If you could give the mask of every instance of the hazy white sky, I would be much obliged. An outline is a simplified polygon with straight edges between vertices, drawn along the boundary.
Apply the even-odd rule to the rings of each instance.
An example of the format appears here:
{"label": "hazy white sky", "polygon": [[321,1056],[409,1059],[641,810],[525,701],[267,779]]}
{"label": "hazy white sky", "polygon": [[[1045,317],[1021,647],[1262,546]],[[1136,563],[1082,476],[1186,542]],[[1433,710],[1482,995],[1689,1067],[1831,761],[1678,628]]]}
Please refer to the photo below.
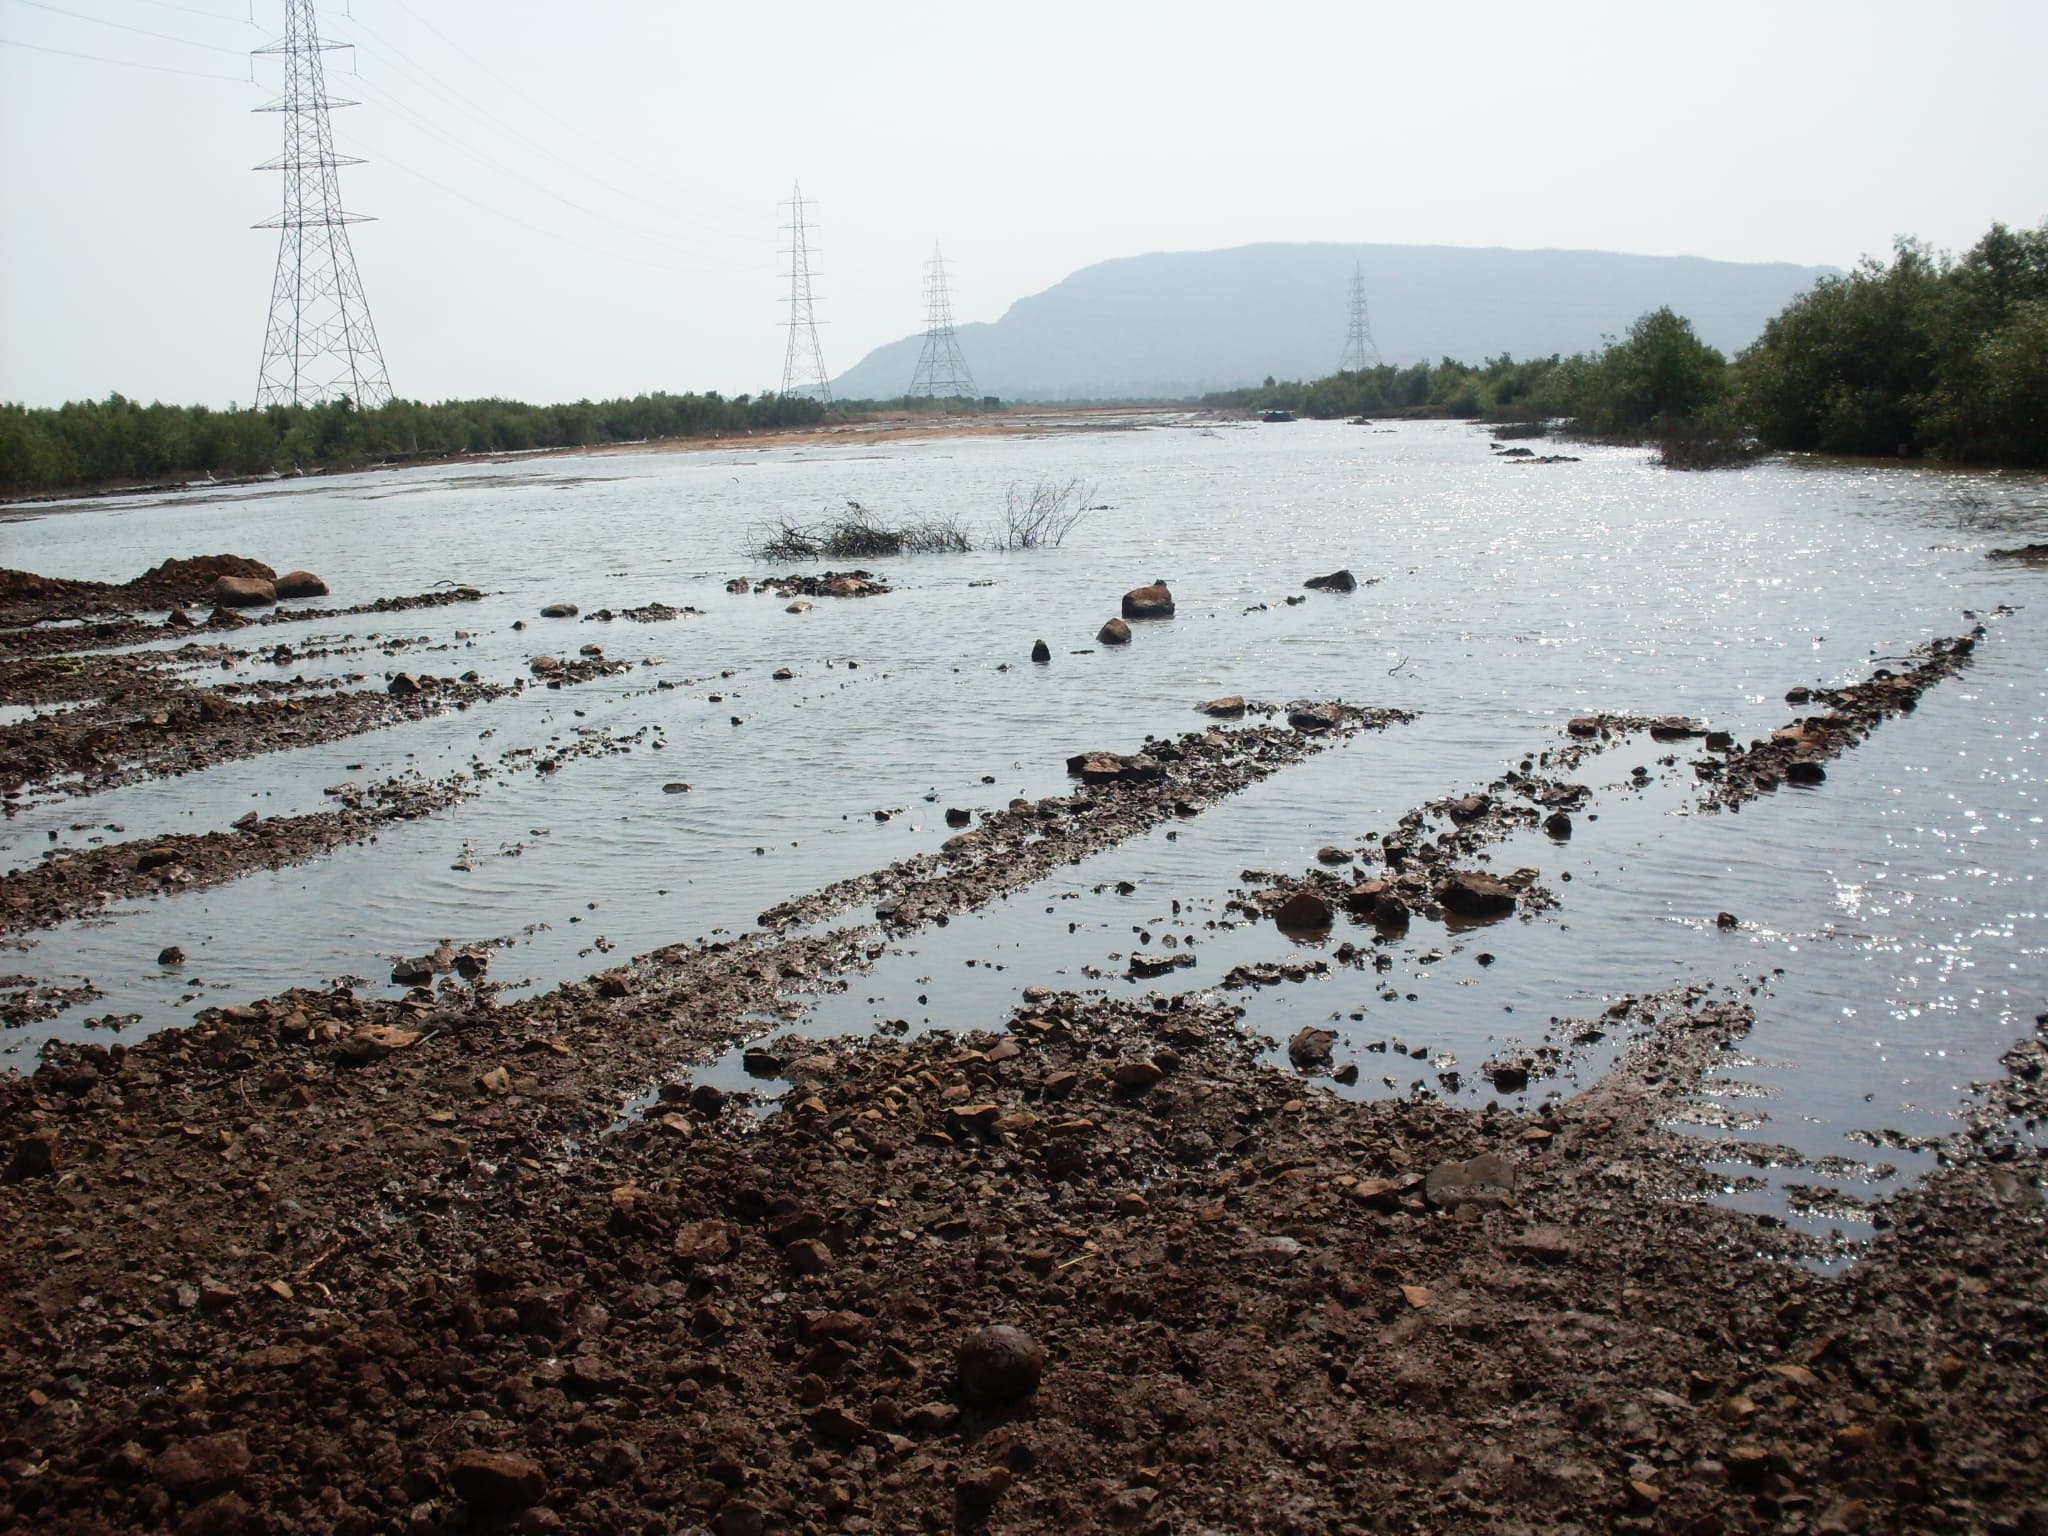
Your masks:
{"label": "hazy white sky", "polygon": [[[1292,240],[1571,247],[1846,265],[1907,232],[1962,249],[1995,219],[2032,226],[2048,213],[2041,78],[2048,40],[2045,0],[1503,4],[1055,1],[1016,6],[659,0],[332,0],[320,7],[322,34],[359,45],[329,57],[329,91],[363,103],[335,116],[338,144],[370,162],[342,172],[346,203],[379,221],[355,228],[355,250],[396,390],[419,399],[496,394],[543,401],[668,389],[758,390],[780,382],[779,200],[797,177],[816,201],[825,358],[836,374],[874,345],[921,328],[920,268],[936,237],[953,263],[958,318],[986,320],[1079,267],[1116,255]],[[252,398],[275,257],[278,177],[248,170],[279,152],[280,118],[249,111],[277,94],[276,62],[243,57],[281,29],[280,0],[0,0],[0,399],[41,404],[108,393],[219,404]]]}

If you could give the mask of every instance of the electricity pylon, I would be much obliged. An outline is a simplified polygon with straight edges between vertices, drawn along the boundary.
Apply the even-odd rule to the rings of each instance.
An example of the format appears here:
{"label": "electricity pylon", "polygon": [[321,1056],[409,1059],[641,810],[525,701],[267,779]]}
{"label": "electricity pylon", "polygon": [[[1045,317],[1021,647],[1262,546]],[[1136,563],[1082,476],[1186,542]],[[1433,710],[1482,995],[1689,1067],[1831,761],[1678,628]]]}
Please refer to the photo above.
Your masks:
{"label": "electricity pylon", "polygon": [[1372,335],[1361,262],[1355,266],[1351,282],[1349,327],[1345,347],[1339,367],[1339,372],[1361,372],[1381,365],[1382,359]]}
{"label": "electricity pylon", "polygon": [[326,95],[322,54],[352,45],[320,41],[312,0],[285,0],[286,22],[284,37],[254,53],[284,57],[284,95],[256,111],[285,115],[284,153],[256,169],[283,173],[282,213],[254,227],[280,230],[279,252],[256,398],[257,407],[314,403],[345,397],[362,409],[387,403],[393,395],[351,248],[346,226],[365,218],[342,210],[336,169],[362,161],[335,154],[329,109],[356,104]]}
{"label": "electricity pylon", "polygon": [[813,274],[809,265],[808,231],[805,214],[808,205],[797,183],[792,198],[781,205],[791,210],[790,222],[782,227],[790,234],[789,259],[788,334],[781,390],[782,395],[814,395],[829,407],[833,401],[817,329],[811,284]]}
{"label": "electricity pylon", "polygon": [[946,263],[935,241],[934,254],[926,266],[925,293],[928,329],[908,393],[913,397],[921,395],[933,399],[976,398],[976,385],[960,348],[955,331],[946,276]]}

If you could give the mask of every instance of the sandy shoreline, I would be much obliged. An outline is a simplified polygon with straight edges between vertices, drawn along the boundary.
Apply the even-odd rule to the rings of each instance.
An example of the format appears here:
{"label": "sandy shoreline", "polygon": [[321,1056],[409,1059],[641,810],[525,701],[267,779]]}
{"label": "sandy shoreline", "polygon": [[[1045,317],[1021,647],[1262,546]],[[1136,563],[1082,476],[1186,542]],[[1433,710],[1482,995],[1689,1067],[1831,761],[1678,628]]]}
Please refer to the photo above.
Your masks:
{"label": "sandy shoreline", "polygon": [[735,436],[685,438],[540,449],[517,453],[481,452],[324,470],[298,475],[127,484],[83,490],[60,496],[0,498],[0,521],[87,509],[111,498],[146,494],[195,495],[254,485],[318,480],[334,476],[470,464],[512,464],[537,459],[653,453],[700,453],[767,450],[809,444],[886,443],[1135,430],[1189,419],[1237,420],[1238,413],[1183,407],[1079,406],[1044,410],[1022,408],[968,417],[933,416],[915,412],[885,413],[855,421],[812,427],[792,427]]}

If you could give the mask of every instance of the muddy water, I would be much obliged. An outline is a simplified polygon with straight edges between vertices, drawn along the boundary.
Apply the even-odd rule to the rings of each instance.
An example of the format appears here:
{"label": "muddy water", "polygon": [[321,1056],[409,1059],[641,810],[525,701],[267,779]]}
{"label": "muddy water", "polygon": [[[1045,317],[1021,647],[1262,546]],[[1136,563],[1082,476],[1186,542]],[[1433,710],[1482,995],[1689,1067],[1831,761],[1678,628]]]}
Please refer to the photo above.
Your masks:
{"label": "muddy water", "polygon": [[[531,656],[593,642],[642,665],[621,676],[102,796],[27,805],[0,827],[0,859],[17,868],[53,846],[319,809],[327,786],[411,771],[437,777],[601,731],[621,750],[500,772],[460,808],[303,867],[154,902],[29,938],[0,969],[95,983],[105,996],[0,1044],[18,1066],[45,1034],[86,1035],[88,1018],[136,1014],[135,1032],[202,1006],[334,977],[384,978],[391,959],[449,940],[514,939],[493,975],[545,987],[664,943],[746,926],[776,900],[938,845],[945,811],[1060,790],[1066,754],[1189,729],[1196,699],[1331,697],[1421,710],[1422,720],[1327,753],[1223,805],[908,942],[811,1006],[807,1030],[982,1024],[1026,986],[1215,986],[1232,966],[1317,955],[1229,910],[1245,869],[1301,870],[1324,844],[1356,845],[1416,803],[1481,786],[1588,710],[1692,714],[1747,740],[1788,719],[1787,687],[1851,681],[1923,638],[1989,623],[1976,663],[1836,766],[1820,791],[1786,791],[1734,815],[1687,815],[1689,769],[1643,738],[1622,744],[1575,774],[1599,793],[1568,845],[1531,833],[1494,852],[1497,866],[1535,865],[1562,899],[1554,913],[1458,936],[1418,924],[1384,974],[1357,970],[1234,994],[1268,1036],[1327,1023],[1367,1092],[1493,1093],[1477,1069],[1494,1052],[1556,1038],[1550,1021],[1682,979],[1737,986],[1762,979],[1760,1026],[1696,1117],[1728,1166],[1731,1195],[1852,1232],[1854,1211],[1811,1194],[1824,1175],[1850,1194],[1911,1174],[1920,1154],[1870,1142],[1947,1131],[1960,1095],[2048,1003],[2042,889],[2048,605],[2042,571],[1985,562],[1983,550],[2048,533],[2048,482],[1907,468],[1775,464],[1734,475],[1668,475],[1636,453],[1582,448],[1581,463],[1513,468],[1467,427],[1300,424],[903,445],[557,459],[259,487],[210,498],[123,502],[0,524],[0,563],[66,576],[123,580],[170,554],[233,552],[321,572],[339,605],[459,580],[487,590],[483,604],[328,622],[280,638],[409,638],[402,661],[363,651],[353,665],[517,677]],[[779,599],[725,593],[762,519],[820,516],[851,498],[888,517],[994,521],[1009,485],[1080,475],[1097,505],[1059,550],[879,561],[894,594],[786,614]],[[1121,651],[1091,648],[1125,587],[1166,578],[1181,610]],[[660,601],[702,613],[651,625],[537,619],[557,599],[594,611]],[[1125,981],[1123,956],[1172,937],[1198,960],[1167,984]],[[1373,585],[1288,606],[1304,578],[1342,565]],[[1596,1072],[1609,1042],[1584,1042],[1532,1098]],[[222,680],[334,676],[334,661],[245,665]],[[153,964],[173,942],[189,956],[181,972]]]}

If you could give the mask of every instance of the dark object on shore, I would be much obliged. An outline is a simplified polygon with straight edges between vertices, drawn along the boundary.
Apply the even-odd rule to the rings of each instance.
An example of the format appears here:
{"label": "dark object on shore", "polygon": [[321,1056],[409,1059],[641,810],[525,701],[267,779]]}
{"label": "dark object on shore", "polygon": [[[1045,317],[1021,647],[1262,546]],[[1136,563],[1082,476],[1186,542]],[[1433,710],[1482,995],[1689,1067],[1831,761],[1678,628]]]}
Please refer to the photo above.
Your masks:
{"label": "dark object on shore", "polygon": [[546,605],[540,609],[540,616],[544,618],[570,618],[578,616],[579,608],[575,603],[559,602]]}
{"label": "dark object on shore", "polygon": [[1051,652],[1048,645],[1042,638],[1035,642],[1031,654],[1031,660],[1036,663],[1049,663],[1051,659]]}
{"label": "dark object on shore", "polygon": [[396,697],[407,697],[421,692],[421,683],[410,673],[400,672],[391,678],[386,687],[387,694]]}
{"label": "dark object on shore", "polygon": [[1562,811],[1555,811],[1543,820],[1542,827],[1545,833],[1555,840],[1562,841],[1570,838],[1573,831],[1573,824],[1569,815]]}
{"label": "dark object on shore", "polygon": [[2037,564],[2048,564],[2048,543],[2034,543],[2026,545],[1988,551],[1987,558],[1999,561],[2015,561]]}
{"label": "dark object on shore", "polygon": [[446,1477],[450,1488],[477,1511],[509,1514],[523,1511],[538,1503],[547,1494],[547,1478],[538,1464],[525,1457],[498,1452],[474,1450],[458,1454],[447,1466]]}
{"label": "dark object on shore", "polygon": [[1036,1391],[1042,1379],[1045,1357],[1043,1348],[1030,1335],[1007,1324],[975,1329],[961,1344],[956,1361],[961,1395],[975,1406],[994,1406],[1026,1398]]}
{"label": "dark object on shore", "polygon": [[272,582],[262,578],[224,575],[217,578],[211,590],[211,598],[217,606],[236,608],[273,606],[277,600],[277,593]]}
{"label": "dark object on shore", "polygon": [[1490,428],[1490,437],[1502,441],[1547,437],[1548,426],[1544,421],[1530,422],[1507,422],[1495,424]]}
{"label": "dark object on shore", "polygon": [[950,827],[964,827],[970,824],[972,817],[971,811],[961,808],[949,808],[945,813],[946,824]]}
{"label": "dark object on shore", "polygon": [[284,599],[324,596],[329,595],[330,587],[318,576],[305,570],[295,570],[278,577],[274,585],[277,597]]}
{"label": "dark object on shore", "polygon": [[1330,904],[1320,896],[1308,891],[1299,891],[1288,898],[1274,913],[1276,925],[1290,938],[1300,940],[1315,940],[1327,936],[1332,924],[1333,916]]}
{"label": "dark object on shore", "polygon": [[1515,910],[1516,896],[1513,889],[1494,877],[1469,871],[1450,874],[1436,889],[1437,900],[1446,910],[1463,917],[1479,919],[1493,919],[1509,915]]}
{"label": "dark object on shore", "polygon": [[1152,584],[1131,590],[1124,595],[1121,606],[1121,616],[1126,619],[1145,619],[1170,618],[1174,616],[1175,606],[1171,593],[1163,580],[1155,580]]}
{"label": "dark object on shore", "polygon": [[1128,645],[1131,640],[1131,632],[1128,625],[1120,618],[1111,618],[1096,635],[1098,642],[1105,645]]}
{"label": "dark object on shore", "polygon": [[1260,412],[1258,419],[1262,422],[1275,424],[1292,422],[1296,420],[1295,414],[1290,411],[1277,409]]}
{"label": "dark object on shore", "polygon": [[1326,575],[1308,579],[1303,584],[1305,588],[1313,590],[1323,590],[1348,593],[1357,590],[1357,581],[1347,567]]}
{"label": "dark object on shore", "polygon": [[58,1132],[54,1129],[44,1128],[29,1132],[17,1142],[4,1172],[4,1182],[18,1182],[53,1175],[56,1165],[55,1152],[58,1142]]}

